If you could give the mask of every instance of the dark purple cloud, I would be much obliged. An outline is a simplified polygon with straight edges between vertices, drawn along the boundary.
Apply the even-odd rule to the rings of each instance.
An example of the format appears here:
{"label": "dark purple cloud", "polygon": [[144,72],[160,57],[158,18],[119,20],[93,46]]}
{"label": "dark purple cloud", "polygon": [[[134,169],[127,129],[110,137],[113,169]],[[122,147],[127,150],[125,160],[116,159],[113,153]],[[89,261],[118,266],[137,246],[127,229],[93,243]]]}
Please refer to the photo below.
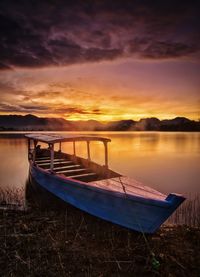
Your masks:
{"label": "dark purple cloud", "polygon": [[191,43],[190,45],[188,44],[189,45],[182,43],[178,42],[162,41],[156,41],[158,42],[149,43],[142,53],[143,57],[158,59],[176,57],[187,56],[194,53],[198,51],[198,49],[197,45]]}
{"label": "dark purple cloud", "polygon": [[94,115],[98,115],[102,114],[101,110],[99,109],[88,110],[81,107],[73,107],[63,106],[65,107],[55,109],[56,113],[59,114],[68,114],[68,115],[73,114],[77,114]]}
{"label": "dark purple cloud", "polygon": [[46,111],[49,109],[45,106],[37,105],[14,105],[9,103],[3,102],[4,103],[0,103],[0,112],[22,112],[26,113],[33,112],[39,112],[37,111],[42,112]]}
{"label": "dark purple cloud", "polygon": [[54,113],[64,115],[62,114],[67,114],[69,115],[74,114],[93,115],[98,115],[102,114],[102,111],[99,109],[88,110],[80,106],[81,107],[73,107],[64,105],[60,107],[52,107],[51,105],[43,106],[45,105],[34,104],[36,105],[28,104],[11,104],[6,102],[2,102],[1,104],[0,102],[0,112],[15,112],[20,113],[18,112],[25,113],[43,113],[52,112],[52,108],[54,112]]}
{"label": "dark purple cloud", "polygon": [[99,1],[75,1],[53,0],[34,1],[20,0],[1,0],[0,5],[0,69],[8,69],[14,67],[41,67],[57,65],[64,65],[105,60],[112,60],[121,57],[130,57],[158,59],[164,59],[188,56],[199,58],[200,33],[199,8],[198,1],[146,1],[124,1],[120,0],[112,1],[105,0]]}

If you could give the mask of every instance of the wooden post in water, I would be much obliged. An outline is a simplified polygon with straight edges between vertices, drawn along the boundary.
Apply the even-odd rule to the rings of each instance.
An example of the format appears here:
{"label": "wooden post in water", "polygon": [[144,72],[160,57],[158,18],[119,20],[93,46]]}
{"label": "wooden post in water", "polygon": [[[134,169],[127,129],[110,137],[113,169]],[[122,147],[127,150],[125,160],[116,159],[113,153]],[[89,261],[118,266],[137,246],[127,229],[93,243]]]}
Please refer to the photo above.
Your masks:
{"label": "wooden post in water", "polygon": [[35,140],[34,139],[34,144],[33,157],[33,164],[35,164],[36,156],[36,151],[37,143],[39,143]]}
{"label": "wooden post in water", "polygon": [[87,151],[88,161],[91,161],[90,150],[90,141],[87,141]]}
{"label": "wooden post in water", "polygon": [[49,144],[50,153],[51,159],[50,167],[50,171],[53,172],[54,166],[54,144]]}
{"label": "wooden post in water", "polygon": [[30,160],[31,159],[30,154],[30,139],[28,137],[28,160]]}
{"label": "wooden post in water", "polygon": [[76,152],[75,141],[73,141],[73,155],[76,156]]}
{"label": "wooden post in water", "polygon": [[108,152],[107,141],[102,142],[104,143],[105,153],[105,167],[108,168]]}

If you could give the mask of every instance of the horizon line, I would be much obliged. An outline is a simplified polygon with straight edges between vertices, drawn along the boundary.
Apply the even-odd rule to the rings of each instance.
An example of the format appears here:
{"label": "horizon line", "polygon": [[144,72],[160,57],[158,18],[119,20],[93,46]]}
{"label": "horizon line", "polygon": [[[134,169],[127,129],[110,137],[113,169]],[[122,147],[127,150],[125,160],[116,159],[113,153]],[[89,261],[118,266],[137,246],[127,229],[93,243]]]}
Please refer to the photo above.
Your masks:
{"label": "horizon line", "polygon": [[102,123],[106,123],[120,121],[133,121],[137,122],[141,120],[148,119],[158,119],[159,121],[168,120],[172,120],[178,118],[183,118],[187,119],[191,121],[199,122],[200,120],[200,118],[199,118],[195,120],[185,116],[177,116],[179,115],[169,118],[160,119],[160,118],[155,116],[147,117],[141,117],[140,119],[136,120],[131,118],[127,119],[120,119],[104,121],[100,120],[92,119],[93,118],[85,120],[81,119],[65,119],[64,117],[60,117],[44,116],[39,116],[34,114],[28,113],[26,114],[0,114],[0,116],[23,116],[21,117],[29,116],[33,116],[39,118],[45,118],[58,119],[62,119],[66,121],[71,121],[76,122],[81,121],[83,122],[94,121]]}

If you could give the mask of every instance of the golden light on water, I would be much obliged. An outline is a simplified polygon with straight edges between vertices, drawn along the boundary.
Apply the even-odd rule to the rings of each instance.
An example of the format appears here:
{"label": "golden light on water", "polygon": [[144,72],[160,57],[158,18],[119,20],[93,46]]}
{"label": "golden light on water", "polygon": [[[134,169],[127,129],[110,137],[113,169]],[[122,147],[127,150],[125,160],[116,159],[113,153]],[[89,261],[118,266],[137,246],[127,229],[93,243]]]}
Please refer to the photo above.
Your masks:
{"label": "golden light on water", "polygon": [[[189,133],[151,132],[81,132],[81,134],[91,134],[110,138],[111,140],[108,146],[109,167],[114,170],[122,174],[133,178],[157,189],[163,192],[178,192],[182,193],[189,192],[197,192],[199,189],[198,175],[199,177],[199,140],[200,136],[199,133]],[[6,189],[10,187],[14,188],[24,186],[28,176],[27,141],[23,138],[1,138],[0,143],[0,153],[4,162],[0,168],[0,182]],[[92,160],[100,164],[104,164],[104,145],[100,142],[91,142],[90,149]],[[85,142],[76,142],[76,155],[87,158],[87,147]],[[73,143],[63,143],[61,151],[73,154]],[[59,145],[55,147],[58,149]]]}

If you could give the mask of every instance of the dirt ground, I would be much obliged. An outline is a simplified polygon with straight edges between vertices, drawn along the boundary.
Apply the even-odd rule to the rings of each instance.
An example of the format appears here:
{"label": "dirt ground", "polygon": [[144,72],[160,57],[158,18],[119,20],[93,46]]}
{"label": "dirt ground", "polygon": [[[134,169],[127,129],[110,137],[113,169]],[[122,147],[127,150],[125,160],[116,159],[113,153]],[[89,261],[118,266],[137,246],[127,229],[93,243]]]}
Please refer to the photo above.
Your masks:
{"label": "dirt ground", "polygon": [[153,235],[145,235],[131,231],[121,227],[96,218],[80,211],[70,206],[66,206],[63,210],[47,210],[31,209],[22,211],[5,209],[0,209],[0,276],[102,276],[191,276],[200,276],[200,228],[193,228],[185,226],[162,226],[159,231]]}

